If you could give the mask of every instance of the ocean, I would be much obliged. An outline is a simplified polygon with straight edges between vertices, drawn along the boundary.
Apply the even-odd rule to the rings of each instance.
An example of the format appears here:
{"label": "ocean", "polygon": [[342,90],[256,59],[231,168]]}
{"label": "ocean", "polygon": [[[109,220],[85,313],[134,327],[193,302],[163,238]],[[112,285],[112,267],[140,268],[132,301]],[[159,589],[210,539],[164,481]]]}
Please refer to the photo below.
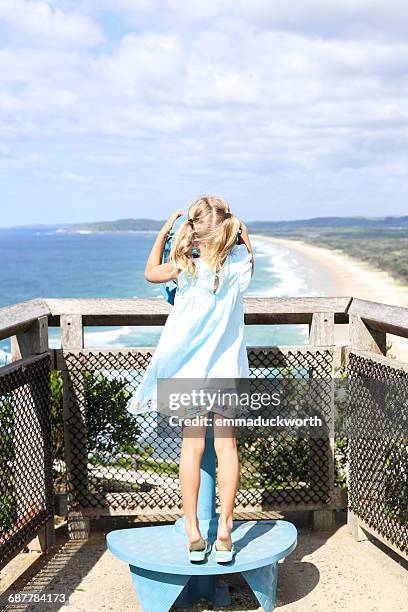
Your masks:
{"label": "ocean", "polygon": [[[143,273],[146,259],[155,237],[155,232],[69,232],[47,228],[34,229],[0,229],[0,307],[39,297],[69,297],[73,298],[102,297],[110,298],[161,297],[159,286],[146,282]],[[314,295],[315,291],[307,281],[308,277],[299,260],[294,259],[290,251],[273,246],[258,236],[253,238],[255,261],[255,274],[245,296],[291,296]],[[85,347],[97,347],[155,346],[160,335],[161,327],[123,327],[85,328]],[[307,326],[283,325],[279,326],[246,326],[246,344],[253,346],[303,344],[307,338]],[[0,341],[0,364],[10,362],[10,340]],[[56,348],[60,346],[59,330],[50,328],[50,346]]]}

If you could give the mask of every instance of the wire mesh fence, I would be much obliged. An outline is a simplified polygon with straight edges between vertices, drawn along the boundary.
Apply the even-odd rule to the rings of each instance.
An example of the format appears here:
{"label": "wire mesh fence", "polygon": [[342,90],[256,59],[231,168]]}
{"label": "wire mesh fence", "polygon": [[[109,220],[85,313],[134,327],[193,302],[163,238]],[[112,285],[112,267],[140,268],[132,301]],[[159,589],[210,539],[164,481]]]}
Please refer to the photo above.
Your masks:
{"label": "wire mesh fence", "polygon": [[[87,514],[140,514],[154,516],[176,514],[181,510],[178,475],[178,464],[181,439],[157,433],[157,413],[153,412],[135,417],[128,412],[129,401],[137,387],[152,355],[147,349],[64,352],[64,459],[53,464],[50,413],[50,363],[48,355],[38,356],[0,369],[0,563],[5,560],[35,535],[41,526],[53,513],[53,479],[66,477],[69,511],[85,510]],[[296,348],[292,349],[248,348],[252,389],[261,392],[273,381],[292,380],[319,380],[309,399],[325,421],[321,436],[298,436],[289,432],[238,436],[241,471],[237,508],[242,512],[277,510],[287,508],[311,509],[333,507],[335,487],[334,475],[333,422],[336,417],[332,394],[333,352],[330,348]],[[354,429],[360,433],[348,440],[348,479],[350,508],[363,521],[402,551],[407,552],[408,486],[406,426],[401,420],[400,436],[373,435],[373,423],[382,422],[381,403],[360,380],[399,380],[399,393],[391,400],[404,408],[408,390],[408,373],[387,361],[380,362],[350,351],[347,365],[349,407]],[[291,408],[293,416],[298,414],[304,398],[295,386]]]}
{"label": "wire mesh fence", "polygon": [[[350,352],[348,360],[348,371],[350,379],[350,396],[352,428],[359,433],[349,440],[349,508],[370,527],[404,553],[408,553],[408,444],[406,418],[408,390],[408,372],[392,365],[391,359],[386,363]],[[387,385],[380,386],[381,394],[373,391],[372,381],[387,381]],[[396,413],[401,418],[395,419]],[[392,418],[392,428],[389,426]]]}
{"label": "wire mesh fence", "polygon": [[[156,411],[134,417],[126,409],[152,355],[148,350],[134,350],[64,352],[65,436],[68,500],[70,511],[86,509],[88,514],[98,514],[101,510],[158,514],[162,512],[178,512],[181,508],[178,477],[178,462],[181,440],[171,431],[158,433]],[[276,509],[287,507],[324,507],[333,502],[334,479],[333,446],[330,436],[334,419],[332,398],[333,354],[331,349],[304,349],[284,351],[274,348],[249,348],[248,354],[251,371],[251,386],[260,393],[271,380],[294,379],[319,379],[310,400],[322,416],[325,424],[321,436],[299,436],[289,432],[267,435],[264,430],[259,437],[240,435],[238,441],[241,464],[241,476],[236,505],[243,510]],[[294,393],[292,411],[295,416],[301,401]]]}
{"label": "wire mesh fence", "polygon": [[0,369],[0,565],[37,534],[39,529],[53,514],[53,492],[51,446],[50,393],[50,359],[47,353]]}

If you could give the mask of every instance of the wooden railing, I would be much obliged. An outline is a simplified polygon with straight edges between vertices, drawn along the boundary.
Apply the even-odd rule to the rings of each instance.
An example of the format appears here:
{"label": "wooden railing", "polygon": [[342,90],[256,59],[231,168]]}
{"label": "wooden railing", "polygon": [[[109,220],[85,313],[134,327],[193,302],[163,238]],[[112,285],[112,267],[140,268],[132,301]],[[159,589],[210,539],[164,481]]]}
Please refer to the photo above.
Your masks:
{"label": "wooden railing", "polygon": [[[333,369],[346,368],[350,353],[359,354],[382,363],[387,363],[404,372],[408,371],[408,365],[386,357],[386,345],[387,333],[408,339],[408,309],[348,297],[316,298],[265,298],[245,298],[245,323],[249,325],[306,324],[309,329],[308,342],[304,345],[290,348],[301,353],[309,348],[319,349],[328,348],[332,351]],[[163,299],[115,299],[95,298],[83,299],[61,298],[43,298],[8,306],[0,309],[0,339],[11,338],[12,357],[16,367],[24,368],[34,356],[48,353],[51,359],[51,368],[64,368],[66,352],[76,354],[80,352],[91,353],[99,349],[85,349],[84,326],[159,326],[164,324],[171,308]],[[321,504],[309,505],[315,512],[315,526],[328,527],[333,526],[333,511],[335,506],[333,482],[330,489],[331,501],[328,505]],[[356,537],[361,538],[365,530],[383,539],[401,554],[407,554],[378,532],[375,527],[366,523],[355,513],[349,512],[350,528]],[[61,331],[61,349],[49,348],[48,327],[59,327]],[[341,346],[335,346],[335,328],[348,325],[348,341]],[[85,514],[77,513],[74,519],[80,522],[79,532],[87,531]],[[49,545],[52,541],[52,521],[48,520],[45,532]],[[328,459],[333,465],[334,445],[331,439]],[[67,406],[70,399],[64,390],[65,417],[69,416]],[[290,347],[274,347],[284,355]],[[132,348],[126,347],[126,351],[141,351],[136,347]]]}

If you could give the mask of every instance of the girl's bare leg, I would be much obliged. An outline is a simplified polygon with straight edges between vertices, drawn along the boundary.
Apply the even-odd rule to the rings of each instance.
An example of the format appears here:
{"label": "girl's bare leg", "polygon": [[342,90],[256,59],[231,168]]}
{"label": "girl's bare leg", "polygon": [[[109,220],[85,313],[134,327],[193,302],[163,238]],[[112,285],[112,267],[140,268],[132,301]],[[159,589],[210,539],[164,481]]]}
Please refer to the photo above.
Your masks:
{"label": "girl's bare leg", "polygon": [[[221,508],[219,518],[216,546],[217,550],[230,550],[232,545],[231,538],[231,531],[233,523],[233,512],[239,479],[239,464],[236,439],[233,426],[220,424],[222,417],[217,415],[214,421],[214,445],[217,457],[218,467],[218,485]],[[219,424],[215,423],[218,419]]]}
{"label": "girl's bare leg", "polygon": [[200,481],[200,464],[205,446],[205,438],[206,426],[185,426],[183,429],[183,440],[181,449],[179,471],[180,482],[183,505],[185,520],[185,527],[190,549],[203,549],[204,543],[199,527],[197,516],[197,504]]}

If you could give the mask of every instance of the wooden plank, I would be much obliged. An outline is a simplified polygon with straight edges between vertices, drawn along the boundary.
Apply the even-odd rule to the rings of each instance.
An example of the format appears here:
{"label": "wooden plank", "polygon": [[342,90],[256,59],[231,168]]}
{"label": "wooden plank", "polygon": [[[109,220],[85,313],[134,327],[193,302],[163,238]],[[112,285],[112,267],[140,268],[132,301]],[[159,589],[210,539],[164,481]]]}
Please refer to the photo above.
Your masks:
{"label": "wooden plank", "polygon": [[171,306],[162,298],[135,298],[131,299],[127,298],[63,298],[59,299],[53,298],[45,298],[52,316],[66,314],[88,316],[108,316],[113,314],[118,315],[139,315],[152,314],[165,315],[170,312]]}
{"label": "wooden plank", "polygon": [[[115,314],[113,311],[110,315],[83,315],[83,325],[99,327],[110,326],[163,326],[167,319],[169,313],[164,313],[160,314],[147,312],[143,314]],[[307,325],[311,323],[312,313],[272,313],[244,313],[245,324],[250,325],[267,325],[278,324],[282,325],[291,324],[302,324]],[[343,313],[335,313],[335,324],[347,324],[348,320],[347,314]],[[49,315],[49,327],[59,327],[60,323],[60,315]]]}
{"label": "wooden plank", "polygon": [[28,357],[21,358],[1,367],[0,370],[0,377],[5,376],[14,372],[20,370],[21,367],[31,364],[43,358],[42,354],[37,355],[33,355]]}
{"label": "wooden plank", "polygon": [[359,528],[365,531],[374,537],[396,553],[404,559],[408,561],[408,554],[397,546],[391,541],[369,525],[365,522],[358,516],[358,524]]}
{"label": "wooden plank", "polygon": [[346,350],[346,356],[347,360],[350,353],[360,356],[380,364],[391,368],[397,370],[401,370],[408,373],[408,363],[393,359],[389,357],[382,354],[377,354],[370,351],[359,350],[347,347]]}
{"label": "wooden plank", "polygon": [[[51,312],[49,326],[59,326],[59,316],[65,314],[82,315],[83,325],[103,326],[124,325],[163,325],[172,307],[163,298],[154,298],[150,299],[138,298],[131,299],[123,298],[107,299],[103,298],[75,299],[66,298],[62,299],[47,298],[46,300]],[[277,323],[282,324],[303,324],[310,323],[314,312],[334,312],[338,323],[347,323],[347,309],[351,301],[350,297],[318,298],[260,298],[245,298],[244,306],[246,323],[252,325]]]}
{"label": "wooden plank", "polygon": [[0,308],[0,340],[11,336],[21,331],[28,329],[39,317],[50,315],[50,310],[45,300],[39,298],[19,303],[10,305]]}
{"label": "wooden plank", "polygon": [[389,333],[408,338],[408,308],[385,304],[354,298],[348,311],[350,315],[354,315],[358,316],[371,328],[378,331]]}
{"label": "wooden plank", "polygon": [[[86,539],[89,534],[89,521],[81,512],[72,508],[72,498],[86,496],[89,484],[88,480],[87,455],[88,451],[87,444],[87,428],[84,369],[74,375],[68,370],[64,358],[64,351],[75,350],[79,352],[83,349],[84,343],[82,314],[62,314],[61,318],[61,366],[63,382],[64,443],[64,454],[67,471],[68,495],[67,499],[68,507],[68,532],[70,539]],[[71,426],[73,420],[77,424],[73,432]]]}
{"label": "wooden plank", "polygon": [[358,314],[349,314],[349,344],[350,348],[370,351],[374,353],[386,355],[386,332],[371,328]]}
{"label": "wooden plank", "polygon": [[309,331],[309,344],[316,346],[330,346],[334,345],[334,313],[330,312],[317,312],[313,313]]}
{"label": "wooden plank", "polygon": [[80,350],[84,345],[84,341],[82,317],[80,314],[66,314],[61,316],[61,344],[62,348],[69,349],[75,348]]}
{"label": "wooden plank", "polygon": [[329,312],[346,313],[352,297],[297,297],[293,298],[263,297],[249,297],[245,299],[245,312],[262,314],[263,313],[292,313],[297,314],[301,313],[308,314],[312,314],[316,312]]}
{"label": "wooden plank", "polygon": [[[44,298],[52,315],[70,314],[95,315],[109,315],[113,312],[120,314],[142,314],[149,312],[160,314],[170,313],[171,307],[163,298],[135,298],[131,299],[125,298]],[[247,297],[245,301],[246,312],[255,313],[267,313],[271,312],[280,313],[289,312],[293,313],[334,312],[346,313],[351,300],[351,297],[306,297],[286,298],[264,297]]]}
{"label": "wooden plank", "polygon": [[[65,349],[59,348],[50,350],[52,357],[55,361],[55,368],[62,369],[66,367],[64,353],[82,354],[87,358],[92,355],[97,355],[99,354],[103,356],[125,354],[137,355],[139,354],[143,357],[154,354],[156,347],[109,347],[75,348]],[[281,355],[295,354],[298,352],[306,354],[313,354],[321,353],[321,348],[308,345],[290,345],[288,346],[249,346],[247,349],[256,355],[261,355],[266,352],[274,357]],[[339,346],[333,346],[331,347],[323,347],[331,350],[339,362],[340,362],[343,347]]]}
{"label": "wooden plank", "polygon": [[11,342],[12,360],[14,361],[30,355],[40,354],[48,351],[48,315],[42,315],[31,324],[29,328],[24,331],[17,332],[17,334],[11,337]]}
{"label": "wooden plank", "polygon": [[[319,490],[322,478],[327,478],[329,490],[330,499],[333,500],[335,493],[334,471],[335,457],[334,423],[335,419],[334,387],[332,384],[325,392],[325,398],[326,402],[330,407],[330,421],[329,426],[328,437],[325,441],[326,460],[325,464],[326,474],[322,474],[321,460],[322,448],[322,440],[311,436],[309,440],[309,461],[308,463],[310,483],[312,490]],[[328,346],[334,344],[334,327],[335,321],[333,312],[316,312],[312,315],[312,319],[309,331],[309,343],[317,348],[321,350]],[[320,514],[314,513],[312,522],[314,530],[321,530],[332,529],[334,526],[334,516],[333,512],[326,509]]]}
{"label": "wooden plank", "polygon": [[[166,519],[172,521],[176,518],[181,515],[181,510],[174,509],[174,506],[165,506],[158,508],[150,508],[147,504],[142,507],[137,507],[123,509],[122,507],[106,507],[102,508],[86,507],[81,507],[81,511],[82,515],[90,518],[97,518],[105,516],[132,516],[139,520],[151,520],[160,521],[159,517],[164,515]],[[336,495],[334,499],[331,503],[318,502],[302,503],[298,504],[294,503],[285,503],[273,505],[266,504],[260,501],[249,506],[237,503],[234,509],[234,516],[244,513],[277,512],[285,512],[292,511],[301,512],[326,510],[326,511],[343,509],[344,505],[341,500],[340,496]]]}

